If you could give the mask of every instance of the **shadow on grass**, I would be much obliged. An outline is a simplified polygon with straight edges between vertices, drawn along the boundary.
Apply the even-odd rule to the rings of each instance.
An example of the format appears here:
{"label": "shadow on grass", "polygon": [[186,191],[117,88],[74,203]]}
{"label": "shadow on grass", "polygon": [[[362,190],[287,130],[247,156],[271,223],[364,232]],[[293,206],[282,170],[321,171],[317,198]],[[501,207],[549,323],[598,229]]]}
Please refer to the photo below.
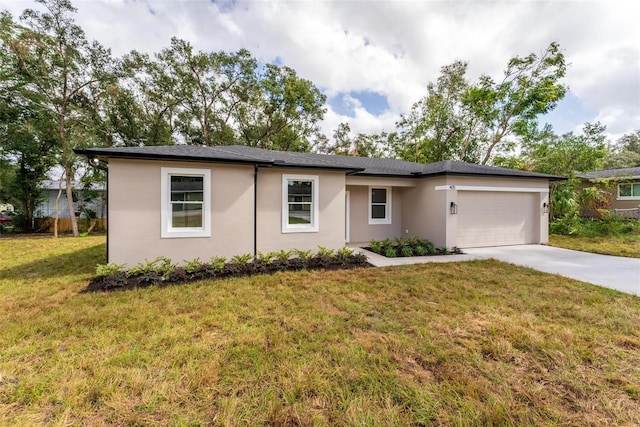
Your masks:
{"label": "shadow on grass", "polygon": [[67,253],[40,259],[13,267],[0,270],[0,279],[10,279],[51,278],[61,276],[86,274],[95,272],[96,264],[105,263],[106,255],[106,246],[104,243],[98,245]]}

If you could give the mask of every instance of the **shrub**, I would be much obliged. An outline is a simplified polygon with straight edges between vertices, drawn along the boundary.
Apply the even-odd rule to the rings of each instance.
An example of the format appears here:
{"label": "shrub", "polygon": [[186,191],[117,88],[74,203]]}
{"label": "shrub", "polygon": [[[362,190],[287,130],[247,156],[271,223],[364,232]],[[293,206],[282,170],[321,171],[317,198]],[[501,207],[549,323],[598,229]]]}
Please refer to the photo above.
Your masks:
{"label": "shrub", "polygon": [[397,254],[396,255],[396,251],[393,247],[389,247],[385,250],[384,255],[385,256],[389,258],[395,258]]}
{"label": "shrub", "polygon": [[185,261],[184,269],[187,273],[191,274],[195,273],[198,269],[202,267],[202,263],[199,258],[195,258],[195,259],[189,261]]}
{"label": "shrub", "polygon": [[160,256],[151,261],[147,260],[132,267],[127,271],[127,275],[130,276],[146,275],[147,279],[150,275],[146,273],[154,273],[163,277],[167,278],[176,268],[169,258]]}
{"label": "shrub", "polygon": [[307,261],[313,257],[313,252],[309,250],[302,250],[294,249],[293,251],[296,256],[300,259],[306,261]]}
{"label": "shrub", "polygon": [[370,245],[371,251],[378,254],[382,254],[384,251],[384,247],[382,242],[380,241],[375,240],[371,240]]}
{"label": "shrub", "polygon": [[414,250],[415,255],[422,256],[424,256],[428,254],[428,253],[424,246],[419,245],[415,247]]}
{"label": "shrub", "polygon": [[210,264],[212,268],[215,272],[222,272],[224,269],[226,262],[226,258],[221,256],[215,256],[210,259]]}
{"label": "shrub", "polygon": [[401,255],[404,257],[411,257],[415,254],[414,253],[413,249],[409,246],[402,246],[400,250]]}
{"label": "shrub", "polygon": [[96,267],[96,277],[106,277],[114,275],[119,272],[123,272],[124,264],[119,264],[110,263],[106,264],[98,264]]}

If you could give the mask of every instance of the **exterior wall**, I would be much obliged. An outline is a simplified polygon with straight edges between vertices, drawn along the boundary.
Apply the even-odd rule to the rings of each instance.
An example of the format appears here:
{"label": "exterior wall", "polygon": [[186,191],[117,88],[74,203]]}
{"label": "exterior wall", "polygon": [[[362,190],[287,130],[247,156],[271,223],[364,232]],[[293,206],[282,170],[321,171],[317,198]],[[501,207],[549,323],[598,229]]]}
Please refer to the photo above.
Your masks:
{"label": "exterior wall", "polygon": [[[344,172],[282,168],[260,168],[258,175],[258,220],[257,224],[258,232],[257,241],[258,251],[265,253],[271,251],[296,249],[316,251],[319,246],[335,249],[343,247],[345,243],[345,176]],[[317,232],[294,232],[282,233],[282,178],[285,174],[308,175],[319,175],[319,213],[318,224],[319,228]]]}
{"label": "exterior wall", "polygon": [[[146,259],[153,259],[159,256],[166,256],[177,262],[199,258],[204,261],[215,255],[228,257],[253,252],[253,166],[236,166],[202,163],[191,163],[111,159],[109,166],[109,261],[115,263],[133,265]],[[191,238],[161,238],[161,167],[177,167],[211,169],[211,237]]]}
{"label": "exterior wall", "polygon": [[[369,186],[352,185],[348,185],[346,190],[350,192],[350,213],[349,236],[350,242],[359,243],[368,242],[373,239],[378,240],[389,238],[401,237],[402,230],[402,208],[403,193],[406,189],[398,187],[392,187],[391,196],[391,201],[392,207],[390,224],[369,224]],[[370,182],[369,185],[390,186],[395,183],[386,178],[386,180],[377,182]]]}
{"label": "exterior wall", "polygon": [[451,195],[448,191],[437,191],[435,187],[446,183],[445,177],[421,178],[416,188],[404,189],[402,213],[402,229],[404,237],[419,237],[429,239],[435,246],[442,246],[447,245],[447,236],[452,232],[447,229],[448,206]]}

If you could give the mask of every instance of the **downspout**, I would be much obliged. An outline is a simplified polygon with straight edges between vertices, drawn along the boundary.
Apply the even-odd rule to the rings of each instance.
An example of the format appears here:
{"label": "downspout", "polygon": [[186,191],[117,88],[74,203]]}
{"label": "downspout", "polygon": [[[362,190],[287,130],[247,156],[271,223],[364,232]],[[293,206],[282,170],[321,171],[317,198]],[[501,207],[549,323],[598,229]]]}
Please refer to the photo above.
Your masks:
{"label": "downspout", "polygon": [[254,163],[254,210],[253,215],[254,217],[253,232],[254,241],[253,254],[255,260],[257,257],[257,197],[258,191],[257,193],[258,173],[258,165]]}
{"label": "downspout", "polygon": [[90,166],[97,169],[104,171],[106,175],[105,188],[106,193],[105,200],[107,207],[106,211],[107,213],[105,224],[107,228],[106,233],[106,263],[109,263],[109,236],[110,232],[109,221],[110,215],[109,192],[109,170],[108,166],[100,166],[100,160],[96,157],[88,157],[88,161]]}

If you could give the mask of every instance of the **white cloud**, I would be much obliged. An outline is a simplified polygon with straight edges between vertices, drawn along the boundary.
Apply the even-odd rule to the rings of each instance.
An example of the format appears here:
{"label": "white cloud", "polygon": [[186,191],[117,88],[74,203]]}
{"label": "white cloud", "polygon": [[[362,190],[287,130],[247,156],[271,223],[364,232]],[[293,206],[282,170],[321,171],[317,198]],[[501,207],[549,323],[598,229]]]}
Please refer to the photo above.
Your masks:
{"label": "white cloud", "polygon": [[[637,24],[640,1],[562,1],[542,0],[520,1],[313,1],[284,1],[262,2],[246,0],[213,3],[206,0],[74,0],[79,12],[77,20],[90,38],[99,40],[119,56],[133,49],[153,53],[167,46],[172,36],[185,38],[201,50],[235,50],[246,47],[262,62],[271,62],[277,58],[320,87],[328,96],[366,90],[387,96],[389,110],[374,116],[362,106],[356,106],[353,118],[340,115],[329,108],[323,127],[329,137],[339,122],[349,121],[353,132],[372,132],[392,129],[396,119],[425,93],[426,82],[436,80],[440,68],[458,59],[469,61],[469,78],[474,79],[483,74],[500,77],[510,57],[540,52],[553,40],[560,44],[570,65],[565,81],[578,101],[595,114],[572,118],[574,128],[580,128],[584,121],[602,120],[613,136],[640,128],[640,28]],[[37,7],[32,1],[13,0],[0,6],[18,14],[26,7]]]}

